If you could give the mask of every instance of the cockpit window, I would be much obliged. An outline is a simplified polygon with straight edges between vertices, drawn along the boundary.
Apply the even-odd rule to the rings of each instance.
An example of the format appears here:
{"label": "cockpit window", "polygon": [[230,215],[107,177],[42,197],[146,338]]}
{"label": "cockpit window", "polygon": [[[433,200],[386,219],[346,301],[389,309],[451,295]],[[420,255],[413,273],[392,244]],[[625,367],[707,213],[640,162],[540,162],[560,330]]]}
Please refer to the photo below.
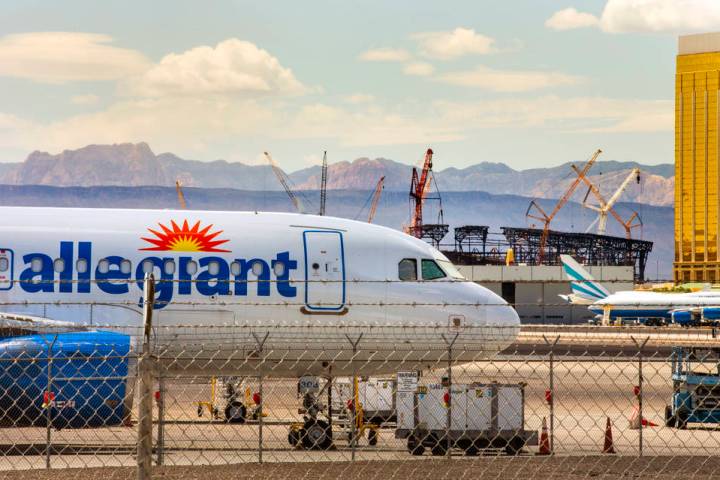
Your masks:
{"label": "cockpit window", "polygon": [[456,266],[447,260],[443,260],[437,259],[437,262],[445,273],[450,277],[456,280],[466,280],[462,273],[458,270]]}
{"label": "cockpit window", "polygon": [[434,260],[423,259],[421,263],[422,271],[422,276],[423,280],[433,280],[446,277],[446,275],[443,271]]}
{"label": "cockpit window", "polygon": [[417,261],[414,259],[404,259],[399,262],[398,269],[399,273],[398,273],[400,281],[413,281],[417,280]]}

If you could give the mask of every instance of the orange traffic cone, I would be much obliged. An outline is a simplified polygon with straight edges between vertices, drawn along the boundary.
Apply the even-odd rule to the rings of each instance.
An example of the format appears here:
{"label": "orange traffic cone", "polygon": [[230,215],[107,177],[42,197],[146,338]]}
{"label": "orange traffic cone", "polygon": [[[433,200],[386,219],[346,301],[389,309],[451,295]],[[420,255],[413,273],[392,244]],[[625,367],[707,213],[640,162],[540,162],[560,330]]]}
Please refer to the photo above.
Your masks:
{"label": "orange traffic cone", "polygon": [[541,433],[540,438],[539,448],[537,454],[538,455],[550,455],[551,451],[549,438],[547,424],[546,419],[547,418],[543,417]]}
{"label": "orange traffic cone", "polygon": [[633,412],[629,420],[629,428],[634,430],[640,429],[641,423],[643,427],[657,427],[658,425],[644,418],[641,419],[639,412],[639,406],[635,405]]}
{"label": "orange traffic cone", "polygon": [[602,452],[604,454],[615,454],[614,445],[613,447],[612,429],[611,422],[609,417],[607,417],[605,433],[604,442],[604,446]]}

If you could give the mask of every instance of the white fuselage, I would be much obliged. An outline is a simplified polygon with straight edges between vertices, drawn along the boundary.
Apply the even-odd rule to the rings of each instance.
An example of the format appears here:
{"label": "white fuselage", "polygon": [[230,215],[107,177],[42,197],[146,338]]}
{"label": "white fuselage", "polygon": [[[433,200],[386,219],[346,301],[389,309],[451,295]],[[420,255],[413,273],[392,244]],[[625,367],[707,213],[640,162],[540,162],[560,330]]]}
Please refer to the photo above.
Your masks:
{"label": "white fuselage", "polygon": [[[290,374],[319,373],[330,366],[337,375],[360,369],[364,374],[396,371],[403,368],[436,367],[447,358],[447,342],[458,336],[452,349],[455,359],[469,361],[502,349],[515,339],[519,329],[518,315],[502,298],[472,282],[445,277],[431,281],[399,280],[399,263],[404,259],[415,259],[418,279],[422,279],[422,259],[447,261],[442,254],[424,242],[392,229],[344,219],[281,213],[36,208],[2,207],[0,231],[0,310],[90,325],[97,329],[118,328],[138,333],[142,320],[141,296],[145,271],[152,272],[157,282],[152,336],[156,353],[169,360],[167,368],[177,372],[211,371],[230,374]],[[359,339],[354,356],[351,343]]]}
{"label": "white fuselage", "polygon": [[602,314],[605,309],[609,309],[611,318],[624,317],[639,317],[670,318],[673,311],[677,310],[720,306],[720,292],[706,291],[687,293],[672,293],[637,291],[621,291],[593,303],[589,308],[595,313]]}

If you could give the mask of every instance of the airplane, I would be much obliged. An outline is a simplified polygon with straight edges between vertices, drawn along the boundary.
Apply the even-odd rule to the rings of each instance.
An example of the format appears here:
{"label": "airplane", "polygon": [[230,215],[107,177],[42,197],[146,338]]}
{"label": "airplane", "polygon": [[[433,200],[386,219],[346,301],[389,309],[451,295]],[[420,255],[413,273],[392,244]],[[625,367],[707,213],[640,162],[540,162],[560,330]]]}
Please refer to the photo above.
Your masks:
{"label": "airplane", "polygon": [[661,325],[673,323],[683,326],[691,326],[705,324],[714,325],[720,323],[720,291],[708,290],[684,293],[641,291],[622,291],[611,293],[593,278],[587,270],[569,255],[560,255],[566,277],[570,280],[572,293],[568,295],[560,295],[560,297],[572,304],[585,305],[600,318],[606,318],[610,321],[635,321],[648,325]]}
{"label": "airplane", "polygon": [[[70,427],[117,425],[128,415],[135,376],[133,354],[140,349],[145,273],[151,273],[156,278],[152,345],[165,375],[216,375],[300,377],[311,375],[389,374],[402,369],[436,369],[447,362],[448,343],[452,338],[454,360],[471,362],[506,348],[519,334],[519,316],[500,296],[464,278],[442,253],[420,240],[390,228],[339,218],[290,213],[62,208],[0,207],[0,363],[0,423],[41,425],[46,420],[48,404],[54,409],[53,418]],[[93,379],[90,371],[103,371],[108,378]],[[8,361],[20,357],[28,362]]]}

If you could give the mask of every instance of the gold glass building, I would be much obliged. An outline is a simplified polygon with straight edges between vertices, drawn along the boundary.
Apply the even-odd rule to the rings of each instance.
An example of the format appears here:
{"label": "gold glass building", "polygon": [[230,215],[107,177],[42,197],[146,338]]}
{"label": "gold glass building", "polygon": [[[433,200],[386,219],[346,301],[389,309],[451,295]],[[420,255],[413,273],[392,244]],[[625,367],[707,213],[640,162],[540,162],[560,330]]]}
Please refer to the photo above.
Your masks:
{"label": "gold glass building", "polygon": [[718,105],[720,86],[720,33],[683,36],[679,37],[676,65],[675,104],[675,251],[674,276],[676,282],[720,282],[720,261],[718,255],[720,204],[718,193],[720,182],[718,139],[718,126],[720,122],[720,112]]}

